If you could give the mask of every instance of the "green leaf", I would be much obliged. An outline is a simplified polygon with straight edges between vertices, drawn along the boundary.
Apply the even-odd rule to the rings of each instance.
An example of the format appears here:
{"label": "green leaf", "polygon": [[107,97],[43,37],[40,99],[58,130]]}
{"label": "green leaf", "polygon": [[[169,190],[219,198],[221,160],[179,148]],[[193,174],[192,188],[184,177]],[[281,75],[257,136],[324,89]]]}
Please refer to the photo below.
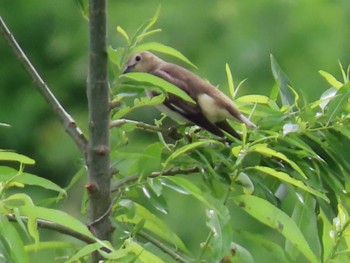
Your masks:
{"label": "green leaf", "polygon": [[94,244],[90,244],[86,245],[82,248],[74,255],[68,260],[64,262],[67,263],[80,262],[79,258],[80,259],[84,257],[89,255],[99,249],[103,247],[103,245],[99,243],[92,243]]}
{"label": "green leaf", "polygon": [[262,248],[268,251],[270,255],[272,255],[275,259],[274,263],[275,262],[286,263],[290,263],[284,250],[279,245],[274,242],[273,242],[266,238],[266,236],[260,235],[256,233],[253,233],[245,231],[240,229],[237,234],[241,235],[242,236],[248,240],[255,243],[261,247]]}
{"label": "green leaf", "polygon": [[208,208],[215,211],[222,217],[225,215],[221,215],[220,212],[219,208],[221,207],[219,200],[213,198],[211,194],[209,194],[198,188],[195,184],[184,178],[178,177],[171,177],[167,176],[169,177],[164,178],[164,181],[169,181],[176,184],[185,190],[186,192],[190,194],[205,205]]}
{"label": "green leaf", "polygon": [[222,145],[222,143],[218,141],[214,140],[203,140],[201,141],[195,142],[181,147],[171,154],[164,163],[164,169],[168,166],[169,162],[187,152],[199,147],[213,145],[217,144],[218,145]]}
{"label": "green leaf", "polygon": [[278,152],[272,149],[267,147],[267,144],[256,144],[249,148],[249,151],[252,151],[257,152],[264,155],[268,157],[275,157],[280,159],[286,162],[287,163],[304,178],[307,179],[307,177],[305,174],[295,162],[291,160],[281,152]]}
{"label": "green leaf", "polygon": [[50,190],[56,191],[65,196],[67,195],[66,191],[56,184],[42,177],[39,177],[35,175],[27,173],[24,172],[18,175],[18,171],[10,167],[2,166],[0,166],[0,181],[7,181],[11,180],[11,182],[18,182],[22,184],[27,185],[37,186]]}
{"label": "green leaf", "polygon": [[36,244],[26,245],[25,247],[25,251],[28,252],[34,252],[34,253],[41,250],[50,250],[65,249],[69,248],[74,249],[76,248],[75,244],[69,243],[70,242],[52,241],[48,241],[46,242],[40,242]]}
{"label": "green leaf", "polygon": [[345,84],[348,82],[349,82],[349,76],[350,66],[348,66],[347,71],[346,73],[340,61],[339,59],[338,62],[342,75],[343,79],[343,80]]}
{"label": "green leaf", "polygon": [[9,222],[5,216],[0,214],[0,262],[23,263],[30,263],[29,258],[27,254],[24,249],[24,244],[20,237],[20,236],[13,224],[13,223]]}
{"label": "green leaf", "polygon": [[142,180],[143,176],[143,175],[147,175],[154,171],[159,170],[161,167],[161,153],[163,149],[163,145],[159,142],[154,143],[149,145],[144,149],[143,150],[141,158],[138,159],[138,174],[140,174],[140,180]]}
{"label": "green leaf", "polygon": [[156,42],[149,42],[147,43],[141,44],[136,47],[133,50],[132,48],[132,53],[134,53],[147,50],[159,52],[168,55],[170,55],[186,63],[194,68],[197,68],[191,61],[180,52],[177,50],[169,46]]}
{"label": "green leaf", "polygon": [[262,95],[244,95],[246,96],[242,96],[236,99],[236,101],[240,102],[249,103],[268,104],[270,103],[270,98],[266,96]]}
{"label": "green leaf", "polygon": [[250,252],[245,248],[237,243],[231,242],[230,251],[230,253],[223,258],[222,259],[220,262],[224,262],[245,263],[253,263],[255,262],[253,257]]}
{"label": "green leaf", "polygon": [[226,253],[227,255],[230,251],[232,236],[232,230],[229,223],[230,216],[228,210],[224,205],[221,208],[220,215],[217,211],[209,209],[206,210],[207,221],[206,223],[208,227],[209,227],[213,234],[212,239],[210,243],[210,247],[212,252],[212,256],[216,262],[223,258]]}
{"label": "green leaf", "polygon": [[333,87],[337,89],[340,89],[343,85],[343,83],[339,82],[336,78],[329,73],[325,71],[321,70],[319,70],[319,74],[323,77],[324,77],[327,82]]}
{"label": "green leaf", "polygon": [[255,196],[243,195],[232,197],[233,202],[238,206],[244,210],[253,217],[264,224],[276,230],[280,233],[294,245],[309,261],[315,263],[320,262],[310,248],[306,240],[301,231],[293,220],[285,213],[267,201],[261,198]]}
{"label": "green leaf", "polygon": [[255,166],[251,168],[248,169],[254,169],[279,179],[280,180],[288,183],[308,192],[316,196],[320,197],[326,201],[329,202],[329,201],[328,197],[324,194],[318,191],[313,189],[310,187],[306,185],[301,181],[295,179],[291,177],[286,173],[278,171],[272,168],[263,166]]}
{"label": "green leaf", "polygon": [[194,101],[187,93],[176,86],[158,77],[151,74],[140,72],[129,72],[131,73],[121,75],[120,77],[123,78],[140,82],[145,82],[160,88],[167,93],[171,93],[178,96],[186,101],[191,103],[195,103]]}
{"label": "green leaf", "polygon": [[235,93],[234,90],[234,85],[232,73],[230,68],[227,62],[225,65],[225,67],[227,78],[229,89],[230,94],[231,98],[234,98]]}
{"label": "green leaf", "polygon": [[130,44],[130,40],[128,35],[124,29],[122,27],[118,26],[117,27],[116,31],[122,36],[123,36],[125,40],[126,40],[128,44]]}
{"label": "green leaf", "polygon": [[287,105],[291,106],[295,104],[296,99],[293,94],[288,85],[289,81],[287,77],[283,71],[281,69],[273,55],[270,55],[271,63],[271,67],[274,78],[278,86],[279,90],[280,97],[281,99],[282,105]]}
{"label": "green leaf", "polygon": [[147,97],[145,97],[139,98],[134,100],[134,105],[132,106],[127,106],[121,109],[115,114],[113,116],[113,120],[119,119],[122,118],[129,113],[134,110],[145,106],[153,106],[161,104],[164,101],[165,97],[162,93],[161,95],[155,96],[151,98]]}
{"label": "green leaf", "polygon": [[0,148],[0,161],[15,161],[19,162],[23,164],[30,165],[34,165],[36,161],[28,157],[21,154],[16,153],[8,151],[2,150]]}
{"label": "green leaf", "polygon": [[346,83],[342,88],[337,91],[336,95],[328,104],[326,108],[327,111],[326,116],[328,120],[327,121],[326,125],[329,125],[330,122],[340,117],[341,113],[347,109],[349,110],[349,106],[350,92],[350,83]]}
{"label": "green leaf", "polygon": [[143,40],[144,37],[148,35],[149,30],[151,29],[158,19],[160,12],[160,6],[159,6],[156,11],[156,12],[153,17],[141,25],[137,30],[135,34],[130,41],[130,45],[131,47],[135,47],[139,42]]}
{"label": "green leaf", "polygon": [[[321,245],[318,234],[317,218],[316,205],[315,199],[311,195],[307,194],[295,199],[293,212],[291,217],[295,221],[297,225],[304,235],[309,244],[311,248],[317,256],[319,258],[321,258]],[[296,255],[297,248],[292,244],[290,242],[286,242],[286,250],[294,259],[293,254]]]}
{"label": "green leaf", "polygon": [[137,258],[141,260],[141,262],[149,263],[147,262],[158,263],[165,263],[163,260],[154,254],[147,250],[143,247],[130,239],[129,239],[125,241],[126,250],[127,249],[131,250],[130,251],[139,257]]}
{"label": "green leaf", "polygon": [[113,64],[118,66],[119,69],[121,69],[123,56],[124,52],[125,52],[123,48],[114,49],[110,46],[108,46],[107,51],[108,57]]}
{"label": "green leaf", "polygon": [[186,247],[179,237],[160,219],[153,213],[144,207],[137,203],[133,202],[134,206],[133,205],[134,213],[133,218],[129,218],[126,214],[119,215],[116,219],[121,222],[128,222],[136,225],[140,222],[144,220],[144,228],[171,244],[173,244],[178,247],[183,251],[189,253]]}
{"label": "green leaf", "polygon": [[58,210],[41,207],[35,206],[24,205],[19,207],[19,212],[20,210],[21,215],[26,216],[29,218],[36,218],[50,221],[55,223],[66,227],[91,238],[95,238],[92,234],[88,229],[87,226],[75,218],[62,211]]}

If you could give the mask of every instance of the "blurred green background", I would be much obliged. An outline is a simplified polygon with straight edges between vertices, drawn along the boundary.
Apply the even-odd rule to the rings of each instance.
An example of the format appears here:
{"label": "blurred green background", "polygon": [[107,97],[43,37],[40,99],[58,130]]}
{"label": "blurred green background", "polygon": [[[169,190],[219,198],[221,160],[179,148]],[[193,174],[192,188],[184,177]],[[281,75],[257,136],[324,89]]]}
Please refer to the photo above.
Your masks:
{"label": "blurred green background", "polygon": [[[268,94],[274,83],[270,68],[270,54],[274,55],[296,90],[300,91],[310,100],[316,99],[329,87],[318,73],[320,69],[330,72],[340,79],[339,59],[346,68],[350,61],[350,4],[349,0],[202,0],[156,0],[110,0],[109,5],[108,23],[109,29],[109,43],[115,48],[126,44],[116,32],[116,27],[121,25],[130,35],[137,30],[138,26],[154,14],[159,4],[161,4],[161,14],[155,28],[161,28],[162,32],[152,36],[153,40],[174,47],[180,51],[200,68],[195,72],[206,78],[216,85],[226,85],[225,63],[229,63],[236,84],[247,78],[239,94]],[[87,75],[88,26],[74,0],[44,0],[16,1],[0,0],[0,14],[38,71],[67,110],[71,113],[83,130],[87,131],[87,104],[85,88]],[[11,124],[10,128],[0,127],[0,149],[11,149],[34,158],[38,163],[27,170],[64,186],[83,164],[78,151],[36,89],[31,79],[23,69],[4,39],[0,36],[0,122]],[[202,208],[187,206],[182,213],[170,214],[170,219],[175,231],[184,231],[180,236],[186,237],[187,231],[193,231],[191,223],[179,226],[178,221],[192,222],[195,211],[203,214]],[[185,201],[180,197],[169,203],[170,211],[174,211]],[[204,240],[207,233],[201,233],[191,238],[193,247]],[[137,118],[150,120],[160,115],[155,111],[151,111],[151,116],[137,116]],[[205,222],[200,222],[201,228],[205,230]]]}
{"label": "blurred green background", "polygon": [[[153,40],[172,46],[190,58],[199,68],[197,73],[206,78],[216,85],[226,85],[225,63],[229,63],[237,85],[242,79],[248,79],[241,90],[241,94],[251,93],[268,94],[273,84],[270,66],[269,55],[273,54],[289,77],[294,87],[302,92],[309,99],[315,99],[328,87],[317,71],[323,69],[340,77],[338,59],[347,67],[350,60],[349,44],[350,34],[350,4],[348,0],[253,0],[247,1],[239,0],[193,0],[161,1],[126,0],[122,1],[109,1],[109,42],[115,48],[125,44],[122,38],[116,34],[116,27],[119,25],[132,34],[140,24],[152,16],[160,3],[161,14],[156,26],[163,31],[153,36]],[[87,66],[87,24],[74,0],[46,0],[16,1],[0,0],[0,12],[20,44],[39,72],[65,107],[85,130],[87,126],[87,105],[85,89]],[[11,128],[0,128],[0,148],[13,149],[36,159],[37,165],[29,168],[34,172],[64,185],[73,173],[80,167],[82,162],[75,147],[39,94],[31,80],[24,71],[3,38],[0,38],[0,121],[10,124]]]}

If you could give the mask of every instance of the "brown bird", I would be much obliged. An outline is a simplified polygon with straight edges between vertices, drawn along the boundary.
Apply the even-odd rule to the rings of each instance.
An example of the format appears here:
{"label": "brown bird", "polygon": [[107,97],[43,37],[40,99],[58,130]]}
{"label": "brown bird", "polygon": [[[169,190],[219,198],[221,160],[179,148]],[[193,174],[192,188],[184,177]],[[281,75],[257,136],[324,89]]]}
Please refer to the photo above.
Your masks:
{"label": "brown bird", "polygon": [[[248,118],[241,114],[231,99],[219,90],[196,75],[188,70],[176,64],[166,62],[149,51],[142,52],[133,54],[129,59],[123,73],[134,72],[144,72],[152,74],[169,82],[186,92],[196,103],[190,103],[173,94],[167,94],[167,98],[164,100],[163,105],[159,105],[159,109],[173,119],[178,119],[193,123],[218,136],[225,137],[224,131],[239,139],[241,137],[228,123],[227,119],[231,119],[245,123],[248,127],[257,127]],[[160,94],[153,91],[148,91],[147,94],[152,97]]]}

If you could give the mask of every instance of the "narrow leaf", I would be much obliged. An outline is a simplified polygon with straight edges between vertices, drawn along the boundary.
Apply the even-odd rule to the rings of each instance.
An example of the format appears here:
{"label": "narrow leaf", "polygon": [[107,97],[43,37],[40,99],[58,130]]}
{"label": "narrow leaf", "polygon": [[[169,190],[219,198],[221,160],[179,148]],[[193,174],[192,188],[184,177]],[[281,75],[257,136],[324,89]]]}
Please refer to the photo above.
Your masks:
{"label": "narrow leaf", "polygon": [[41,207],[35,206],[24,205],[19,207],[20,214],[29,217],[33,217],[53,222],[71,229],[79,233],[87,236],[91,238],[95,238],[92,234],[88,229],[85,224],[84,224],[75,218],[62,211],[58,210]]}
{"label": "narrow leaf", "polygon": [[255,166],[251,168],[279,179],[280,180],[288,183],[308,192],[316,196],[320,197],[326,201],[329,202],[329,201],[328,197],[324,194],[318,191],[313,189],[310,187],[306,185],[301,181],[295,179],[291,177],[286,173],[278,171],[269,167],[261,166]]}
{"label": "narrow leaf", "polygon": [[227,64],[226,62],[225,67],[227,78],[229,89],[230,94],[233,99],[235,95],[234,89],[234,85],[232,73],[228,63]]}
{"label": "narrow leaf", "polygon": [[288,85],[289,81],[287,77],[283,71],[281,69],[273,55],[270,55],[271,61],[271,67],[274,78],[278,86],[279,90],[280,97],[281,99],[282,105],[287,106],[285,105],[293,106],[295,102],[295,98]]}
{"label": "narrow leaf", "polygon": [[56,191],[65,196],[67,195],[65,190],[56,184],[42,177],[37,176],[29,173],[24,172],[17,176],[15,175],[19,172],[17,170],[10,167],[2,166],[0,166],[0,181],[6,181],[11,180],[11,182],[18,182],[25,185],[37,186],[50,190]]}
{"label": "narrow leaf", "polygon": [[270,100],[270,98],[266,96],[262,95],[244,95],[246,96],[242,96],[236,99],[236,101],[240,102],[251,103],[265,104],[269,104]]}
{"label": "narrow leaf", "polygon": [[327,82],[333,87],[337,89],[340,89],[343,85],[343,83],[339,82],[334,76],[327,72],[322,70],[319,70],[319,74],[323,77],[324,77]]}
{"label": "narrow leaf", "polygon": [[141,44],[136,47],[132,50],[132,53],[138,52],[146,50],[154,51],[159,52],[164,54],[173,56],[173,57],[177,58],[182,61],[195,68],[197,68],[191,61],[180,52],[177,50],[169,46],[156,42],[149,42],[147,43]]}
{"label": "narrow leaf", "polygon": [[287,239],[309,260],[314,263],[319,262],[317,258],[310,248],[310,247],[302,233],[294,221],[285,213],[267,201],[261,198],[255,196],[245,195],[240,195],[232,198],[233,202],[253,217],[264,224],[274,229],[279,232]]}
{"label": "narrow leaf", "polygon": [[287,163],[304,178],[307,179],[307,177],[305,174],[295,162],[291,160],[281,152],[278,152],[270,148],[268,148],[266,144],[256,144],[249,149],[252,151],[257,152],[266,156],[271,157],[275,157],[280,159],[286,162]]}
{"label": "narrow leaf", "polygon": [[30,165],[34,165],[36,161],[28,157],[21,154],[15,153],[16,152],[5,151],[0,149],[0,161],[15,161],[19,162],[23,164]]}
{"label": "narrow leaf", "polygon": [[200,141],[189,144],[182,147],[178,149],[170,155],[164,163],[164,168],[166,168],[171,161],[181,155],[189,151],[202,146],[207,146],[211,144],[223,145],[222,144],[222,143],[218,141],[214,140],[202,140],[204,141]]}
{"label": "narrow leaf", "polygon": [[0,261],[4,262],[21,263],[30,263],[29,258],[27,254],[24,249],[24,244],[19,234],[13,224],[13,223],[9,222],[7,218],[3,215],[0,215]]}
{"label": "narrow leaf", "polygon": [[120,77],[140,82],[145,82],[160,88],[166,92],[171,93],[178,96],[186,101],[191,103],[195,103],[194,101],[187,93],[176,86],[156,76],[147,73],[137,72],[132,72],[130,73],[121,75]]}
{"label": "narrow leaf", "polygon": [[117,27],[116,31],[122,36],[123,36],[125,40],[126,40],[128,44],[130,44],[130,40],[128,35],[124,29],[122,27],[118,26]]}
{"label": "narrow leaf", "polygon": [[136,225],[140,222],[144,220],[144,228],[163,239],[163,240],[180,248],[183,252],[188,252],[187,248],[178,236],[159,218],[155,214],[151,212],[147,209],[139,204],[133,203],[134,214],[131,218],[123,214],[117,217],[117,220],[123,222],[128,222]]}

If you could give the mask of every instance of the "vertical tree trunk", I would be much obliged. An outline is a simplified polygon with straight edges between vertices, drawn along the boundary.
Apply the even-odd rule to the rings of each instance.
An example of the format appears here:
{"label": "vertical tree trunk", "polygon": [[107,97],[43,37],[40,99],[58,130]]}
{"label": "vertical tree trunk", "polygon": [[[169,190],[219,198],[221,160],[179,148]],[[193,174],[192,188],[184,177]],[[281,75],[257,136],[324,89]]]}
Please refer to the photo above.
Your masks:
{"label": "vertical tree trunk", "polygon": [[[90,217],[91,223],[90,228],[94,235],[103,240],[111,240],[113,230],[108,216],[111,205],[111,199],[110,182],[111,178],[110,171],[110,163],[109,154],[110,150],[109,133],[109,99],[108,76],[107,60],[106,43],[107,39],[106,32],[106,0],[90,0],[90,11],[89,20],[90,24],[89,57],[89,67],[87,88],[87,92],[89,111],[89,142],[87,152],[86,160],[88,168],[89,180],[87,188],[89,194],[90,208]],[[97,261],[98,257],[95,255],[93,261]]]}

